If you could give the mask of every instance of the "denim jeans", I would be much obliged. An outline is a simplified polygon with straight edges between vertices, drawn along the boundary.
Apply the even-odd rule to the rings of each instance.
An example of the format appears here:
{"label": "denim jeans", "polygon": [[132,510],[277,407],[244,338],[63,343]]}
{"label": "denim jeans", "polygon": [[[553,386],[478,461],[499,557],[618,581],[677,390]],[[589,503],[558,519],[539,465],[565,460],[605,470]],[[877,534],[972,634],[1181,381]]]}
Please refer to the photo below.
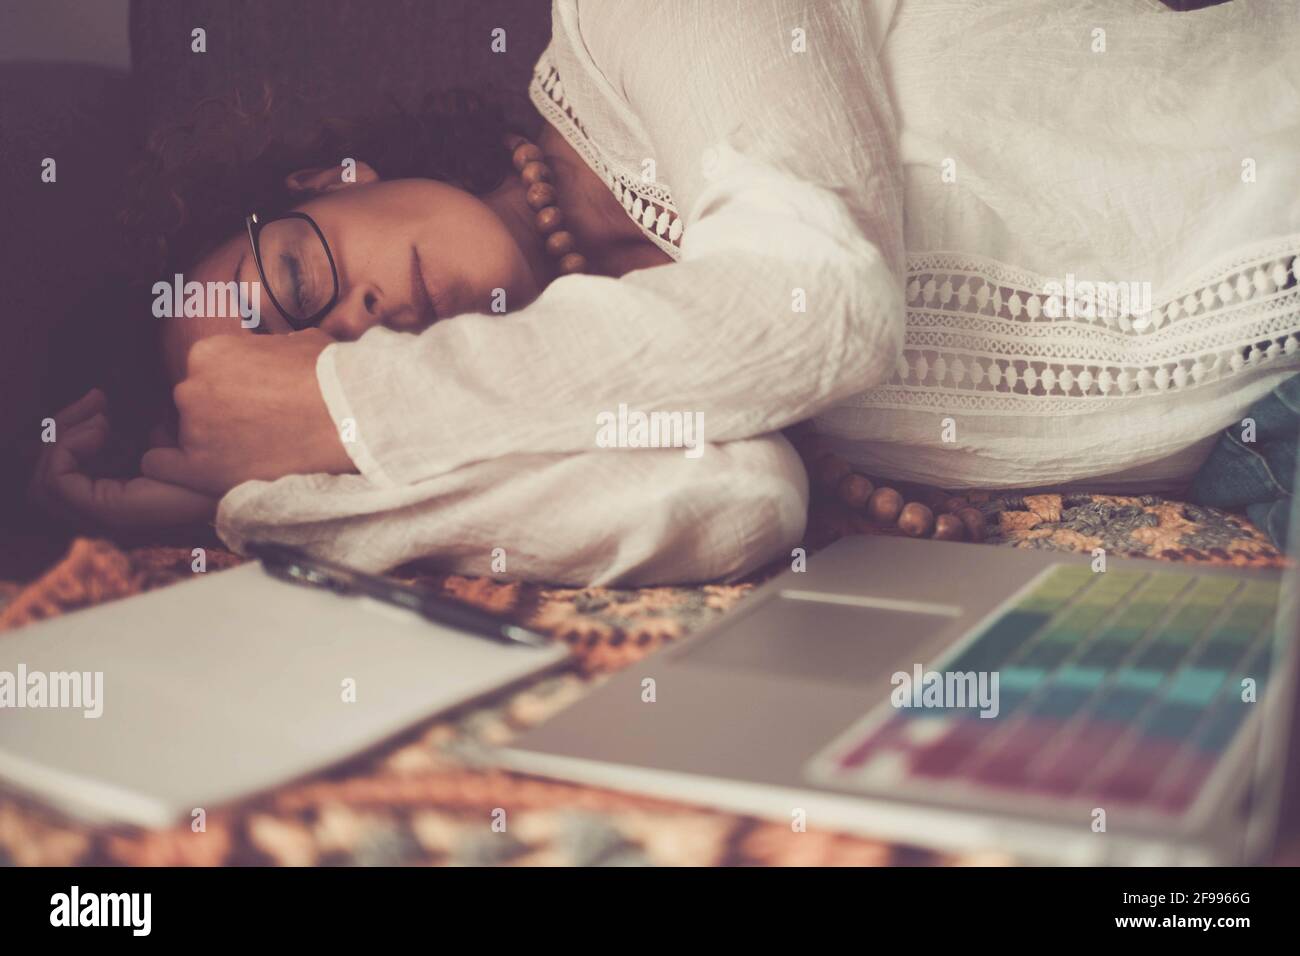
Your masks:
{"label": "denim jeans", "polygon": [[1297,462],[1297,447],[1300,436],[1300,374],[1284,381],[1269,394],[1251,406],[1241,422],[1228,427],[1196,476],[1191,487],[1191,499],[1197,503],[1214,507],[1244,508],[1251,521],[1268,535],[1280,549],[1285,547]]}

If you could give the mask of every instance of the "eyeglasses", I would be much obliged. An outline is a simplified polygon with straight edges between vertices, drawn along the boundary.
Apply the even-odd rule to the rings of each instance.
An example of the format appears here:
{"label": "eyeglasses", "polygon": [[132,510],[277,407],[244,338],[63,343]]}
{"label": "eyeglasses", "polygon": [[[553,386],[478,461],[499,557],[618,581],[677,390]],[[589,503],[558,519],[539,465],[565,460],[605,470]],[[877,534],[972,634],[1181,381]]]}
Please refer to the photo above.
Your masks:
{"label": "eyeglasses", "polygon": [[289,212],[263,221],[255,212],[245,218],[256,265],[264,287],[276,308],[296,331],[315,326],[336,304],[339,292],[338,273],[332,254],[320,228],[310,216],[301,212]]}

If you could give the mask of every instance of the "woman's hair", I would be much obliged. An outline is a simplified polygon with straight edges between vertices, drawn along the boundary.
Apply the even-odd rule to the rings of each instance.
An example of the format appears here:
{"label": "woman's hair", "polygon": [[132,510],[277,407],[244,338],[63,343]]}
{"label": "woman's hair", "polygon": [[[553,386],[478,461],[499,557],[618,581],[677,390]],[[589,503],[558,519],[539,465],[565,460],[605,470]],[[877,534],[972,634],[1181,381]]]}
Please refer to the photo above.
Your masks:
{"label": "woman's hair", "polygon": [[246,214],[276,215],[301,201],[286,189],[285,176],[300,168],[339,166],[348,158],[369,163],[384,179],[423,178],[445,181],[479,196],[496,188],[511,170],[510,155],[503,142],[508,132],[518,131],[507,121],[503,104],[471,91],[455,90],[426,96],[417,109],[407,110],[395,103],[380,111],[351,119],[329,118],[308,135],[277,135],[271,128],[275,96],[265,85],[257,103],[248,106],[239,95],[200,102],[189,123],[156,132],[149,138],[131,174],[131,193],[120,217],[142,282],[150,282],[188,267],[214,244],[242,229]]}

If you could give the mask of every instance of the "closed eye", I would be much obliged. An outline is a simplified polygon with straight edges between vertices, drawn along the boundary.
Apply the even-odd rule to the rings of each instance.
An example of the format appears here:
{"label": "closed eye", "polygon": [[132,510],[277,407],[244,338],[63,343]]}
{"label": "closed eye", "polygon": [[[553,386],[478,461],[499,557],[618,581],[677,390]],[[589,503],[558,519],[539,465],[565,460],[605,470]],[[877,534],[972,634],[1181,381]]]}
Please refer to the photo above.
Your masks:
{"label": "closed eye", "polygon": [[417,246],[412,245],[412,279],[411,302],[416,311],[422,327],[426,327],[438,321],[438,314],[428,292]]}
{"label": "closed eye", "polygon": [[285,252],[281,257],[287,269],[292,289],[293,303],[296,315],[302,317],[306,315],[305,302],[305,295],[303,290],[302,271],[301,266],[296,256]]}
{"label": "closed eye", "polygon": [[[241,276],[247,257],[246,251],[241,256],[235,267],[233,277],[235,284],[235,288],[241,288],[240,283]],[[259,320],[257,324],[251,328],[252,334],[271,334],[271,330],[268,327],[265,321]],[[252,292],[256,295],[258,290],[255,286]]]}

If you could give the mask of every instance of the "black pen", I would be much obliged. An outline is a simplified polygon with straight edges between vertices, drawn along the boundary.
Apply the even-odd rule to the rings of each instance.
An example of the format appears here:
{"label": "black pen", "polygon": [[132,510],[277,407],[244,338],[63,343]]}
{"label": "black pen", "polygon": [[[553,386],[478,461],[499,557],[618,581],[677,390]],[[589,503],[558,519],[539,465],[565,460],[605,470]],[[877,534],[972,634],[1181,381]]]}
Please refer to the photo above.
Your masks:
{"label": "black pen", "polygon": [[446,598],[425,588],[362,572],[310,556],[296,547],[268,542],[247,543],[245,550],[260,561],[267,573],[286,581],[320,588],[344,595],[363,595],[416,612],[429,620],[493,640],[541,648],[553,646],[552,642],[542,635],[492,614]]}

